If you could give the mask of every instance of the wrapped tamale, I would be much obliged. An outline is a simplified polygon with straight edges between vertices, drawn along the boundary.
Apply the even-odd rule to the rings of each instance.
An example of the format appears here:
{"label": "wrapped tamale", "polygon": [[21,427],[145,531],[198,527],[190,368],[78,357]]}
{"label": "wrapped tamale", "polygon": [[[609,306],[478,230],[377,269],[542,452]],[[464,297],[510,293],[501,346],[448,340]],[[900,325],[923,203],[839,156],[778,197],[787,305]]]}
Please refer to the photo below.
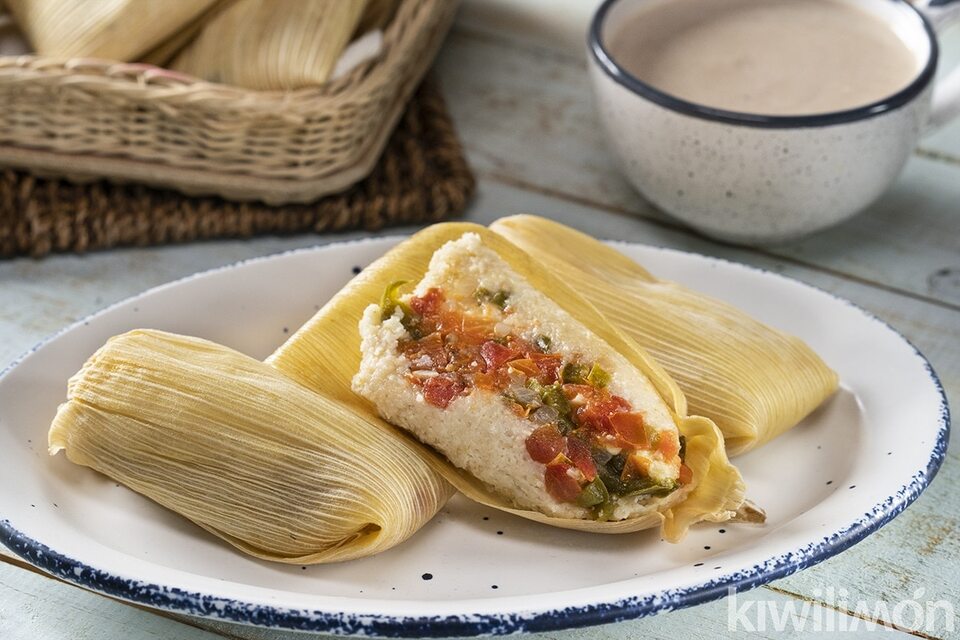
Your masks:
{"label": "wrapped tamale", "polygon": [[430,467],[429,456],[414,442],[320,394],[305,389],[266,364],[212,342],[151,330],[138,330],[110,339],[68,383],[68,401],[60,407],[48,435],[51,454],[63,450],[72,462],[91,467],[180,514],[243,551],[262,559],[299,564],[339,561],[375,554],[402,542],[428,521],[453,493],[451,487]]}
{"label": "wrapped tamale", "polygon": [[528,214],[499,219],[490,227],[524,250],[594,305],[613,324],[635,340],[655,358],[677,382],[686,395],[690,412],[711,418],[723,432],[728,453],[734,455],[751,450],[796,425],[837,390],[838,377],[804,341],[759,322],[735,307],[677,284],[661,280],[612,247],[557,222]]}
{"label": "wrapped tamale", "polygon": [[185,28],[213,5],[218,0],[3,0],[37,54],[64,58],[87,57],[121,61],[132,61]]}
{"label": "wrapped tamale", "polygon": [[[367,0],[237,0],[208,20],[196,38],[171,63],[171,68],[212,82],[234,85],[256,90],[287,90],[324,84],[330,77],[343,50],[353,38],[364,16]],[[390,9],[384,2],[377,1],[370,19],[376,21]]]}
{"label": "wrapped tamale", "polygon": [[[660,526],[665,540],[679,541],[693,522],[729,520],[743,503],[744,487],[738,471],[728,462],[720,432],[708,418],[687,416],[682,391],[651,358],[573,291],[520,250],[482,226],[450,223],[432,226],[399,245],[356,277],[267,361],[286,375],[375,419],[378,412],[435,447],[436,467],[466,496],[481,503],[546,524],[599,533],[622,533]],[[400,280],[419,283],[411,294],[399,294]]]}

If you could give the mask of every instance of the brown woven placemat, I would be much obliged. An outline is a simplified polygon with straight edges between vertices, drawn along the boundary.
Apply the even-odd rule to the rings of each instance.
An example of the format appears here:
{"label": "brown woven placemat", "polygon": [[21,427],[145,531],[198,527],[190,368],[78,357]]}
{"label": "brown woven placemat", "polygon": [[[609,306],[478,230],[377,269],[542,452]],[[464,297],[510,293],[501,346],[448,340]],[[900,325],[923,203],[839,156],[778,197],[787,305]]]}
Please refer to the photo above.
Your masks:
{"label": "brown woven placemat", "polygon": [[309,204],[270,206],[257,202],[235,203],[215,197],[189,197],[177,192],[136,185],[121,185],[100,181],[78,185],[62,179],[44,179],[19,170],[0,169],[0,257],[27,255],[38,257],[54,252],[82,252],[121,246],[145,246],[213,239],[357,229],[375,230],[388,225],[433,222],[462,212],[475,184],[440,92],[429,79],[417,90],[375,169],[366,179],[345,191]]}

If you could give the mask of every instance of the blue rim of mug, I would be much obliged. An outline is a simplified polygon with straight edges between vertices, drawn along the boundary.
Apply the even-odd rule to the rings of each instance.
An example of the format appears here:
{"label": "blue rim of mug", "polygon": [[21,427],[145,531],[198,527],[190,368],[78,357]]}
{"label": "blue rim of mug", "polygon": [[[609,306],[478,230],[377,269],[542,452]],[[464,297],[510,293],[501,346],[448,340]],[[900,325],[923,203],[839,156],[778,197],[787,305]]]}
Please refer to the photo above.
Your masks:
{"label": "blue rim of mug", "polygon": [[683,114],[703,119],[750,127],[767,128],[791,128],[827,126],[851,122],[876,116],[896,109],[908,103],[923,91],[934,78],[939,57],[939,47],[935,32],[928,19],[915,7],[905,0],[887,0],[904,7],[914,16],[927,35],[930,45],[930,52],[924,67],[910,84],[896,93],[877,101],[851,109],[809,115],[779,116],[748,113],[715,108],[681,99],[662,91],[632,75],[616,61],[603,42],[602,32],[608,13],[620,0],[605,0],[594,14],[588,35],[588,49],[602,71],[627,89],[659,105]]}

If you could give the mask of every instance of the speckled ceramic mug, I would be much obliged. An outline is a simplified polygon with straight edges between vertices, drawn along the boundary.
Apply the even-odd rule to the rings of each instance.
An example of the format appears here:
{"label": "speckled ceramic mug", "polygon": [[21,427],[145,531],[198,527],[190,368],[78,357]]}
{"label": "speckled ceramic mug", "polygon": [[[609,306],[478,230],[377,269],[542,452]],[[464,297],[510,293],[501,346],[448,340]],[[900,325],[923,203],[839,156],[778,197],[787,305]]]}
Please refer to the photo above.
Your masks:
{"label": "speckled ceramic mug", "polygon": [[657,207],[709,236],[739,243],[752,244],[788,241],[835,224],[863,210],[883,193],[900,172],[922,133],[960,114],[960,71],[955,70],[933,90],[939,48],[934,30],[960,14],[960,0],[922,0],[912,5],[905,0],[845,0],[879,17],[893,29],[917,59],[919,72],[907,87],[893,95],[858,108],[806,116],[769,116],[716,109],[679,99],[633,76],[611,56],[606,42],[616,29],[646,4],[672,0],[605,0],[596,11],[589,34],[590,70],[599,110],[611,144],[632,184]]}

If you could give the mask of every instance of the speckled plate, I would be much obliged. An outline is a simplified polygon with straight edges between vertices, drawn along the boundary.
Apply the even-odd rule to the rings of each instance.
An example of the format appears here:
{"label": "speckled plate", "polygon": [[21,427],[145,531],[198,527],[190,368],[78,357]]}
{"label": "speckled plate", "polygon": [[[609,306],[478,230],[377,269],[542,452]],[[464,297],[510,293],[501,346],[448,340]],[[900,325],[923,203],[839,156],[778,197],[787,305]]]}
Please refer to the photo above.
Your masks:
{"label": "speckled plate", "polygon": [[939,468],[947,443],[949,414],[937,377],[923,356],[893,329],[844,300],[781,276],[705,257],[635,245],[616,245],[655,273],[727,300],[766,322],[804,338],[839,372],[843,389],[804,423],[761,449],[737,459],[753,499],[768,510],[767,525],[701,525],[677,546],[660,542],[655,532],[610,537],[553,529],[456,499],[411,540],[379,556],[330,566],[292,567],[249,559],[188,522],[102,476],[46,453],[46,429],[65,393],[65,381],[109,336],[141,326],[207,337],[262,359],[352,276],[397,241],[394,237],[299,251],[241,263],[156,288],[77,323],[33,349],[0,378],[0,540],[26,560],[67,581],[137,603],[178,612],[270,627],[385,636],[441,636],[550,630],[616,621],[701,603],[784,576],[844,550],[893,518],[918,496]]}

